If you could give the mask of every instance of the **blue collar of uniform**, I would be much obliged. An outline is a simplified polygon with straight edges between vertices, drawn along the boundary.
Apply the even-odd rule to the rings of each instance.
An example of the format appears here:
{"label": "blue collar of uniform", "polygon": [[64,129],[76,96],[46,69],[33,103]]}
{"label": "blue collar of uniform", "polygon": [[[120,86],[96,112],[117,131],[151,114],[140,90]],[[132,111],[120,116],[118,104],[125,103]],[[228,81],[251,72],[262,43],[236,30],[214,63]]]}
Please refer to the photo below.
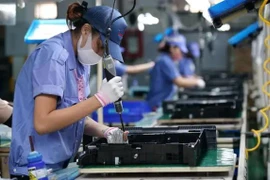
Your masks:
{"label": "blue collar of uniform", "polygon": [[64,31],[63,36],[64,48],[69,52],[68,65],[70,70],[76,69],[76,60],[77,62],[75,55],[75,53],[73,47],[72,40],[71,31],[69,30],[65,32]]}

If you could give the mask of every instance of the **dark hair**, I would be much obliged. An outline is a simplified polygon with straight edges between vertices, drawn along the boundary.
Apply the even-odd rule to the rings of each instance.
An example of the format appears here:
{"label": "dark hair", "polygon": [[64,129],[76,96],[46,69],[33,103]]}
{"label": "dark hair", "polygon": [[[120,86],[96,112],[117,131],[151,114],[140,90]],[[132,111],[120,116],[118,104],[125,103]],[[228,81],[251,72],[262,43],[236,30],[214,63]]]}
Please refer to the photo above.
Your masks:
{"label": "dark hair", "polygon": [[170,54],[170,46],[166,41],[165,45],[159,48],[158,49],[159,52],[167,53]]}
{"label": "dark hair", "polygon": [[[73,26],[77,32],[78,31],[79,31],[84,24],[86,23],[90,24],[87,20],[83,18],[83,15],[85,11],[84,7],[80,5],[80,4],[76,2],[77,3],[70,4],[67,11],[66,18],[66,22],[70,30],[73,30]],[[92,33],[95,34],[98,32],[93,26],[92,29]]]}

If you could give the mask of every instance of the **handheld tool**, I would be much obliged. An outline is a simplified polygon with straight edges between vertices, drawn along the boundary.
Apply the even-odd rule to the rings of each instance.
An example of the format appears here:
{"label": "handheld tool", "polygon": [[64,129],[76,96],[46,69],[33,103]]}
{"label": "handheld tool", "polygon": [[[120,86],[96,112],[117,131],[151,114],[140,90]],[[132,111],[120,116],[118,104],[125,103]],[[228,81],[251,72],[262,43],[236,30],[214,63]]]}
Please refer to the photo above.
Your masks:
{"label": "handheld tool", "polygon": [[[136,3],[136,0],[134,0],[133,7],[128,12],[123,15],[118,17],[113,20],[112,19],[113,12],[116,0],[113,1],[113,6],[112,11],[110,16],[109,25],[107,29],[107,32],[105,42],[105,51],[103,61],[105,76],[108,82],[111,79],[116,76],[116,72],[113,58],[112,57],[109,52],[109,45],[108,43],[111,31],[111,27],[114,22],[119,19],[127,15],[132,12],[132,11],[135,7]],[[123,109],[122,100],[120,97],[120,99],[115,102],[114,101],[114,106],[117,113],[119,114],[122,128],[123,131],[125,131],[122,115]]]}

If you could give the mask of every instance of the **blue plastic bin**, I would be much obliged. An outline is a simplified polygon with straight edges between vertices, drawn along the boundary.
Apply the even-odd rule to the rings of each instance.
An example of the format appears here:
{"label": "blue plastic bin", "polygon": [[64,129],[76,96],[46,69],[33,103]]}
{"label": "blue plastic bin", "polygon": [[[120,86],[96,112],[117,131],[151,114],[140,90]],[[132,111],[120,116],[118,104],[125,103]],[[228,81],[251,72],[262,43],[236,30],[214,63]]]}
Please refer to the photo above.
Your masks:
{"label": "blue plastic bin", "polygon": [[[146,101],[124,101],[122,102],[123,104],[124,111],[122,114],[122,118],[123,116],[124,123],[132,123],[140,121],[143,117],[143,114],[146,113],[151,112],[151,109]],[[115,109],[113,104],[110,104],[103,108],[103,119],[104,123],[120,123],[119,115],[115,112]],[[92,114],[92,118],[96,121],[97,121],[97,112],[95,112]]]}

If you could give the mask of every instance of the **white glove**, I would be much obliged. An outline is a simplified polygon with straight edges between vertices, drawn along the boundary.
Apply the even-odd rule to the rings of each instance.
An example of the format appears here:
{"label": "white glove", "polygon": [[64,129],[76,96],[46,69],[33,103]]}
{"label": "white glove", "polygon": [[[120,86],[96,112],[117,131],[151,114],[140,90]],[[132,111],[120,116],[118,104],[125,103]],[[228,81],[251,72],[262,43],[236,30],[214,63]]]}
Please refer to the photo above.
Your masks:
{"label": "white glove", "polygon": [[107,139],[108,144],[112,144],[110,143],[117,144],[127,143],[129,142],[124,140],[124,135],[123,131],[116,127],[111,127],[107,129],[106,129],[104,133],[104,137]]}
{"label": "white glove", "polygon": [[197,82],[197,86],[200,88],[204,88],[205,86],[205,81],[202,79],[198,79]]}
{"label": "white glove", "polygon": [[99,101],[102,105],[103,107],[110,103],[117,101],[120,98],[124,95],[124,91],[123,84],[121,80],[121,77],[117,76],[113,78],[112,78],[108,83],[106,79],[104,79],[100,89],[95,95],[95,96]]}

